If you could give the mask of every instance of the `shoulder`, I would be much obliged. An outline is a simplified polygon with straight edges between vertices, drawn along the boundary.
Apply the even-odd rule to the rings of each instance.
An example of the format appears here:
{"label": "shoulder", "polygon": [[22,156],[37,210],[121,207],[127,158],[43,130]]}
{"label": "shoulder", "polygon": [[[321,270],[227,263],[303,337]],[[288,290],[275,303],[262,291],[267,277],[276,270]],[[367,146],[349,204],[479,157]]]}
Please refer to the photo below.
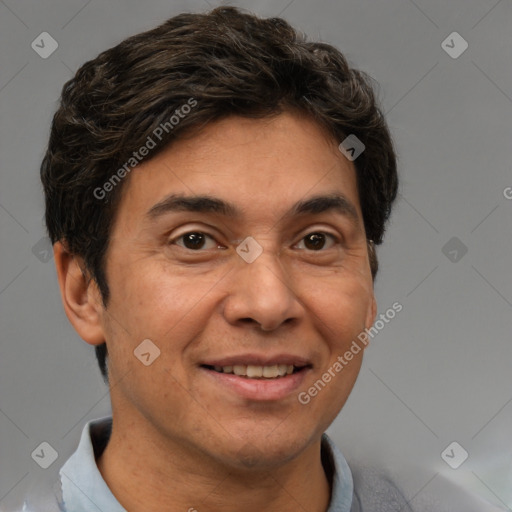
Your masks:
{"label": "shoulder", "polygon": [[432,484],[413,496],[407,497],[396,481],[385,472],[366,467],[360,468],[351,465],[354,484],[354,494],[351,512],[430,512],[434,511],[439,512],[505,512],[505,509],[497,507],[484,501],[479,497],[456,485],[440,475],[432,480]]}
{"label": "shoulder", "polygon": [[349,466],[342,453],[328,435],[323,434],[323,460],[327,475],[330,477],[332,485],[331,504],[329,512],[374,512],[412,512],[403,494],[387,474],[372,468],[366,468],[351,464]]}
{"label": "shoulder", "polygon": [[[64,484],[62,478],[62,472],[66,467],[68,472],[66,476],[72,475],[75,481],[82,479],[89,479],[96,469],[95,457],[103,451],[109,439],[112,425],[112,417],[106,417],[89,421],[83,428],[78,446],[61,468],[46,469],[44,476],[40,476],[38,480],[32,481],[29,485],[22,508],[15,512],[66,512],[65,502],[72,509],[76,508],[74,501],[69,505],[69,497],[77,493],[74,486],[69,483],[69,477]],[[66,496],[66,501],[62,496]]]}
{"label": "shoulder", "polygon": [[351,512],[415,512],[410,506],[402,491],[392,479],[386,474],[373,468],[365,467],[355,467],[351,465],[352,474],[354,485],[353,499]]}

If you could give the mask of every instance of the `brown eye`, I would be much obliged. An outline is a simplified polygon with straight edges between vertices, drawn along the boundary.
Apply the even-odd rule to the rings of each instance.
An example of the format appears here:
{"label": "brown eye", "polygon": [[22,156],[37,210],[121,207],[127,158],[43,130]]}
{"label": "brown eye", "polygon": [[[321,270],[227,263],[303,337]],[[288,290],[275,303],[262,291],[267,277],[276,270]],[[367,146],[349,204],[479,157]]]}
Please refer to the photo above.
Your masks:
{"label": "brown eye", "polygon": [[[203,249],[208,239],[213,240],[213,238],[205,233],[196,231],[183,234],[170,242],[173,243],[180,239],[183,242],[178,245],[187,249],[194,250]],[[214,247],[218,246],[214,242]]]}
{"label": "brown eye", "polygon": [[327,233],[321,232],[312,232],[305,236],[300,242],[304,242],[304,245],[307,250],[318,251],[324,248],[326,243],[326,239],[329,238],[332,240],[335,240],[334,236]]}

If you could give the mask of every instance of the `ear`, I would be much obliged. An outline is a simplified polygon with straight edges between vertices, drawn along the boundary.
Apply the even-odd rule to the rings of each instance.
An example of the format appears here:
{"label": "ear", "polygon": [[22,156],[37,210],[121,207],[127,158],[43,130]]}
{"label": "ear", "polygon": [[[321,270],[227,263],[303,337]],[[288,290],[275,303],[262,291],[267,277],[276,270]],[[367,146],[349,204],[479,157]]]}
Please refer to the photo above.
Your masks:
{"label": "ear", "polygon": [[53,247],[55,261],[61,296],[65,312],[70,322],[83,340],[92,345],[99,345],[106,341],[102,323],[102,314],[103,308],[101,296],[95,281],[86,274],[82,259],[68,252],[64,244],[60,242],[56,242]]}
{"label": "ear", "polygon": [[377,305],[374,292],[372,290],[371,301],[368,308],[366,320],[365,325],[366,329],[370,329],[375,321],[375,320],[377,313]]}

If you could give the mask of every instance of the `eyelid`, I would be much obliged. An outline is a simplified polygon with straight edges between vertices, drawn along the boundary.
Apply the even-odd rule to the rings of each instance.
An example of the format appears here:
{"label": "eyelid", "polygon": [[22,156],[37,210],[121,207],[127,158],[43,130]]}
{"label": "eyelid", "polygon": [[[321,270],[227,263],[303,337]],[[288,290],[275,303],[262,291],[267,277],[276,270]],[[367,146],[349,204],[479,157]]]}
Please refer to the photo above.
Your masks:
{"label": "eyelid", "polygon": [[[220,233],[212,226],[198,223],[197,226],[192,223],[188,222],[176,227],[170,232],[165,235],[168,241],[172,241],[185,235],[191,233],[202,233],[211,237],[217,240],[217,238],[221,237]],[[182,227],[184,230],[180,231]]]}

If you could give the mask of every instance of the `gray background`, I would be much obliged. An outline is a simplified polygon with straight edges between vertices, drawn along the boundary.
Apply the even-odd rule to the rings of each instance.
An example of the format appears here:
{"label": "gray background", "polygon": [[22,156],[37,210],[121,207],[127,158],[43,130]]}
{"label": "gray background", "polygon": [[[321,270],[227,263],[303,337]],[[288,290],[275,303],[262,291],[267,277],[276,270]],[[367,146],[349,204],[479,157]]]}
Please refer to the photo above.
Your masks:
{"label": "gray background", "polygon": [[[404,308],[372,341],[353,394],[329,432],[350,460],[379,463],[394,472],[412,503],[435,491],[444,476],[499,505],[512,507],[512,342],[512,291],[511,252],[512,188],[510,155],[512,127],[512,1],[508,0],[405,0],[369,1],[254,0],[233,3],[263,15],[281,15],[314,38],[336,44],[353,64],[371,74],[380,84],[380,97],[394,135],[400,159],[401,191],[384,245],[379,248],[381,270],[375,285],[381,313],[398,300]],[[91,347],[79,339],[62,312],[53,259],[47,260],[42,219],[43,203],[38,171],[48,135],[50,121],[62,86],[82,63],[132,34],[149,29],[182,10],[201,11],[219,5],[213,0],[188,2],[97,0],[0,0],[0,226],[1,230],[0,261],[0,507],[8,507],[22,496],[30,483],[60,466],[75,448],[84,422],[110,413],[108,391],[101,379]],[[60,457],[49,470],[40,469],[30,454],[44,440],[56,449]],[[439,455],[454,440],[470,453],[466,462],[454,471]],[[30,46],[42,31],[49,32],[60,46],[48,59],[42,59]],[[468,42],[468,49],[454,60],[440,44],[455,30]]]}

